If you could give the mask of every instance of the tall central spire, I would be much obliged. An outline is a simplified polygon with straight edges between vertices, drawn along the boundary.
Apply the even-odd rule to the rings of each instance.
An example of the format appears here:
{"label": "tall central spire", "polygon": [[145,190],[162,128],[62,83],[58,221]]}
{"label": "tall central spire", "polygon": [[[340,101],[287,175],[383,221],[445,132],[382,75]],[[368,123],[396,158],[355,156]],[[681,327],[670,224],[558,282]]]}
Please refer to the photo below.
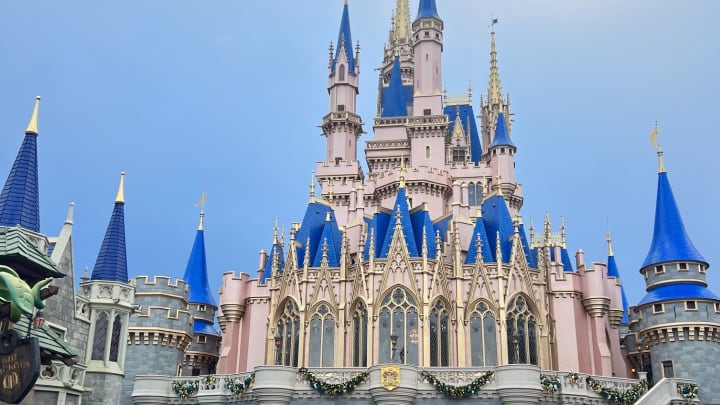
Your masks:
{"label": "tall central spire", "polygon": [[494,25],[497,20],[493,18],[492,21],[491,42],[490,61],[490,69],[488,87],[488,103],[491,105],[500,105],[502,102],[502,88],[499,74],[495,37]]}
{"label": "tall central spire", "polygon": [[393,22],[394,22],[392,39],[396,42],[400,42],[409,43],[411,36],[410,19],[409,4],[409,0],[397,0]]}
{"label": "tall central spire", "polygon": [[356,62],[353,50],[350,25],[348,0],[345,0],[344,5],[339,32],[337,46],[332,66],[332,72],[335,72],[336,65],[341,55],[345,55],[348,64],[347,71],[350,73],[355,73]]}

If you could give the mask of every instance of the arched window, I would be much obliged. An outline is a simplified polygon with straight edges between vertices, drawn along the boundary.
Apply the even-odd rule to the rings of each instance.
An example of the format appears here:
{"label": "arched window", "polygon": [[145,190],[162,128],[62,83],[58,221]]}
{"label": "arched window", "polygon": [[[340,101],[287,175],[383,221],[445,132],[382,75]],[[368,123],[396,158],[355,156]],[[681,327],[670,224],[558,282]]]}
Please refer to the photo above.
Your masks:
{"label": "arched window", "polygon": [[471,354],[471,364],[473,367],[480,366],[492,366],[497,365],[496,326],[495,317],[493,312],[485,302],[479,302],[474,308],[469,317],[469,327]]}
{"label": "arched window", "polygon": [[105,349],[108,330],[108,314],[105,312],[101,312],[97,314],[95,325],[95,330],[93,343],[92,350],[91,360],[104,360]]}
{"label": "arched window", "polygon": [[476,184],[472,182],[470,182],[468,186],[468,204],[471,206],[480,205],[476,203]]}
{"label": "arched window", "polygon": [[309,367],[332,367],[334,358],[334,340],[335,324],[334,319],[327,306],[323,303],[312,316],[310,322],[309,347],[310,345],[309,362]]}
{"label": "arched window", "polygon": [[405,364],[418,365],[418,312],[415,301],[404,289],[398,287],[385,297],[379,309],[379,363],[388,363],[395,362]]}
{"label": "arched window", "polygon": [[430,146],[426,146],[425,151],[425,156],[426,160],[429,160],[431,157],[430,150]]}
{"label": "arched window", "polygon": [[537,322],[535,316],[527,305],[526,300],[523,296],[516,296],[510,303],[507,314],[508,352],[509,362],[515,364],[538,364],[537,353]]}
{"label": "arched window", "polygon": [[295,304],[292,300],[288,300],[281,308],[277,323],[277,335],[280,344],[277,346],[276,363],[287,366],[298,367],[298,362],[299,336],[300,322],[299,312]]}
{"label": "arched window", "polygon": [[368,319],[367,310],[363,302],[359,302],[354,311],[352,317],[353,339],[353,358],[352,363],[353,367],[367,367],[367,341]]}
{"label": "arched window", "polygon": [[430,347],[430,367],[442,366],[444,367],[449,366],[449,321],[448,312],[445,305],[442,300],[437,300],[435,304],[432,308],[429,315]]}
{"label": "arched window", "polygon": [[344,64],[341,64],[339,68],[339,81],[345,81],[345,68]]}
{"label": "arched window", "polygon": [[118,362],[118,357],[119,349],[121,342],[120,340],[121,336],[122,324],[122,320],[120,315],[116,315],[113,325],[112,331],[109,361]]}

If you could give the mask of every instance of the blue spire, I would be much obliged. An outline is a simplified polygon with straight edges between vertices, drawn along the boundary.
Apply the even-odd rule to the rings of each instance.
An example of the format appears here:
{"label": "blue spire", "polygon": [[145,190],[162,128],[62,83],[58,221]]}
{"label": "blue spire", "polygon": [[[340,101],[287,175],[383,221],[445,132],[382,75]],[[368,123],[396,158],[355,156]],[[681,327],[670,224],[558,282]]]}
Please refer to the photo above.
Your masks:
{"label": "blue spire", "polygon": [[[482,148],[479,134],[472,105],[469,102],[468,104],[454,105],[446,105],[443,110],[443,114],[447,115],[450,117],[454,116],[459,107],[460,119],[464,131],[468,132],[470,143],[471,161],[476,165],[480,163],[482,152]],[[456,124],[454,120],[450,120],[449,125],[449,134],[453,133]]]}
{"label": "blue spire", "polygon": [[496,128],[494,137],[493,141],[489,147],[490,148],[498,146],[509,146],[515,148],[515,146],[510,139],[507,133],[507,128],[503,112],[498,113]]}
{"label": "blue spire", "polygon": [[493,253],[490,248],[490,245],[482,216],[477,216],[475,225],[466,256],[465,264],[472,264],[476,263],[477,253],[477,244],[479,239],[481,243],[481,249],[483,261],[492,261]]}
{"label": "blue spire", "polygon": [[408,207],[406,194],[404,186],[399,186],[392,216],[390,220],[384,240],[381,253],[379,257],[383,258],[387,257],[395,231],[395,221],[399,220],[403,233],[410,257],[420,257],[418,252]]}
{"label": "blue spire", "polygon": [[708,264],[696,249],[686,232],[666,172],[661,170],[658,178],[658,182],[654,231],[651,246],[646,258],[641,267],[643,268],[661,263],[673,261],[695,261]]}
{"label": "blue spire", "polygon": [[327,258],[329,267],[339,267],[340,265],[341,240],[336,240],[337,235],[340,234],[337,224],[329,211],[326,215],[326,220],[324,224],[320,238],[317,242],[317,248],[311,267],[320,267],[323,256],[323,250],[327,248]]}
{"label": "blue spire", "polygon": [[[614,256],[611,251],[608,257],[607,270],[608,268],[608,277],[614,277],[620,280],[620,274]],[[623,317],[621,321],[622,324],[628,324],[629,322],[627,313],[629,307],[628,300],[624,288],[621,283],[621,292],[623,313]]]}
{"label": "blue spire", "polygon": [[126,282],[128,281],[125,237],[124,210],[124,171],[121,175],[120,184],[113,211],[91,276],[91,280],[100,280]]}
{"label": "blue spire", "polygon": [[209,305],[217,307],[216,303],[211,292],[208,281],[206,256],[205,249],[203,223],[204,211],[200,212],[200,222],[183,278],[189,287],[189,302]]}
{"label": "blue spire", "polygon": [[420,0],[417,17],[416,16],[416,20],[424,18],[433,18],[440,19],[437,9],[435,0]]}
{"label": "blue spire", "polygon": [[348,5],[346,0],[343,10],[337,45],[335,56],[332,66],[332,72],[334,75],[337,62],[342,51],[344,52],[348,62],[347,73],[355,73],[355,58],[353,52]]}
{"label": "blue spire", "polygon": [[408,115],[405,97],[405,91],[403,87],[401,73],[399,57],[396,55],[394,59],[393,66],[391,73],[389,85],[385,92],[383,90],[381,117],[403,117]]}
{"label": "blue spire", "polygon": [[40,97],[36,97],[35,106],[28,126],[26,130],[24,139],[0,196],[0,226],[14,226],[18,225],[35,232],[40,232],[38,171],[37,160],[37,116]]}

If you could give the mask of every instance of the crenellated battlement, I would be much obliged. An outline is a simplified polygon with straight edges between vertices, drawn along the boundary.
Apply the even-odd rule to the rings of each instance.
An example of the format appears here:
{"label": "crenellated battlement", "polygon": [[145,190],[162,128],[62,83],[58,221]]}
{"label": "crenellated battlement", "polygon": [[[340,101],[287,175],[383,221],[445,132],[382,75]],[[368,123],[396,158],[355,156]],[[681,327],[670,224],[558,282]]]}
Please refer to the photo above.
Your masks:
{"label": "crenellated battlement", "polygon": [[185,281],[181,279],[173,279],[167,276],[138,276],[130,279],[130,284],[136,287],[136,291],[160,291],[162,290],[175,291],[179,290],[184,291],[185,296],[189,290],[189,287]]}

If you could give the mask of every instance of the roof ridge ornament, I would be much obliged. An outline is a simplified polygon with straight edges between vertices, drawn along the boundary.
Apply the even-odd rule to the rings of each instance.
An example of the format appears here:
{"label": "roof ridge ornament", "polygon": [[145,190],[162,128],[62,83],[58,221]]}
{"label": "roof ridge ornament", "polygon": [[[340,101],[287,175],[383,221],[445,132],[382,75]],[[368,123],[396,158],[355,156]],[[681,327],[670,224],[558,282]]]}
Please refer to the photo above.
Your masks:
{"label": "roof ridge ornament", "polygon": [[38,123],[38,117],[39,103],[41,99],[41,96],[35,96],[35,102],[32,114],[30,120],[24,134],[31,134],[36,136],[39,134],[37,125]]}
{"label": "roof ridge ornament", "polygon": [[655,121],[655,126],[652,131],[650,135],[650,140],[656,150],[658,158],[658,162],[659,166],[658,173],[666,172],[664,165],[663,156],[663,152],[660,144],[658,140],[658,120]]}
{"label": "roof ridge ornament", "polygon": [[115,201],[115,203],[125,203],[124,196],[124,181],[125,173],[124,171],[120,173],[120,180],[118,190]]}

